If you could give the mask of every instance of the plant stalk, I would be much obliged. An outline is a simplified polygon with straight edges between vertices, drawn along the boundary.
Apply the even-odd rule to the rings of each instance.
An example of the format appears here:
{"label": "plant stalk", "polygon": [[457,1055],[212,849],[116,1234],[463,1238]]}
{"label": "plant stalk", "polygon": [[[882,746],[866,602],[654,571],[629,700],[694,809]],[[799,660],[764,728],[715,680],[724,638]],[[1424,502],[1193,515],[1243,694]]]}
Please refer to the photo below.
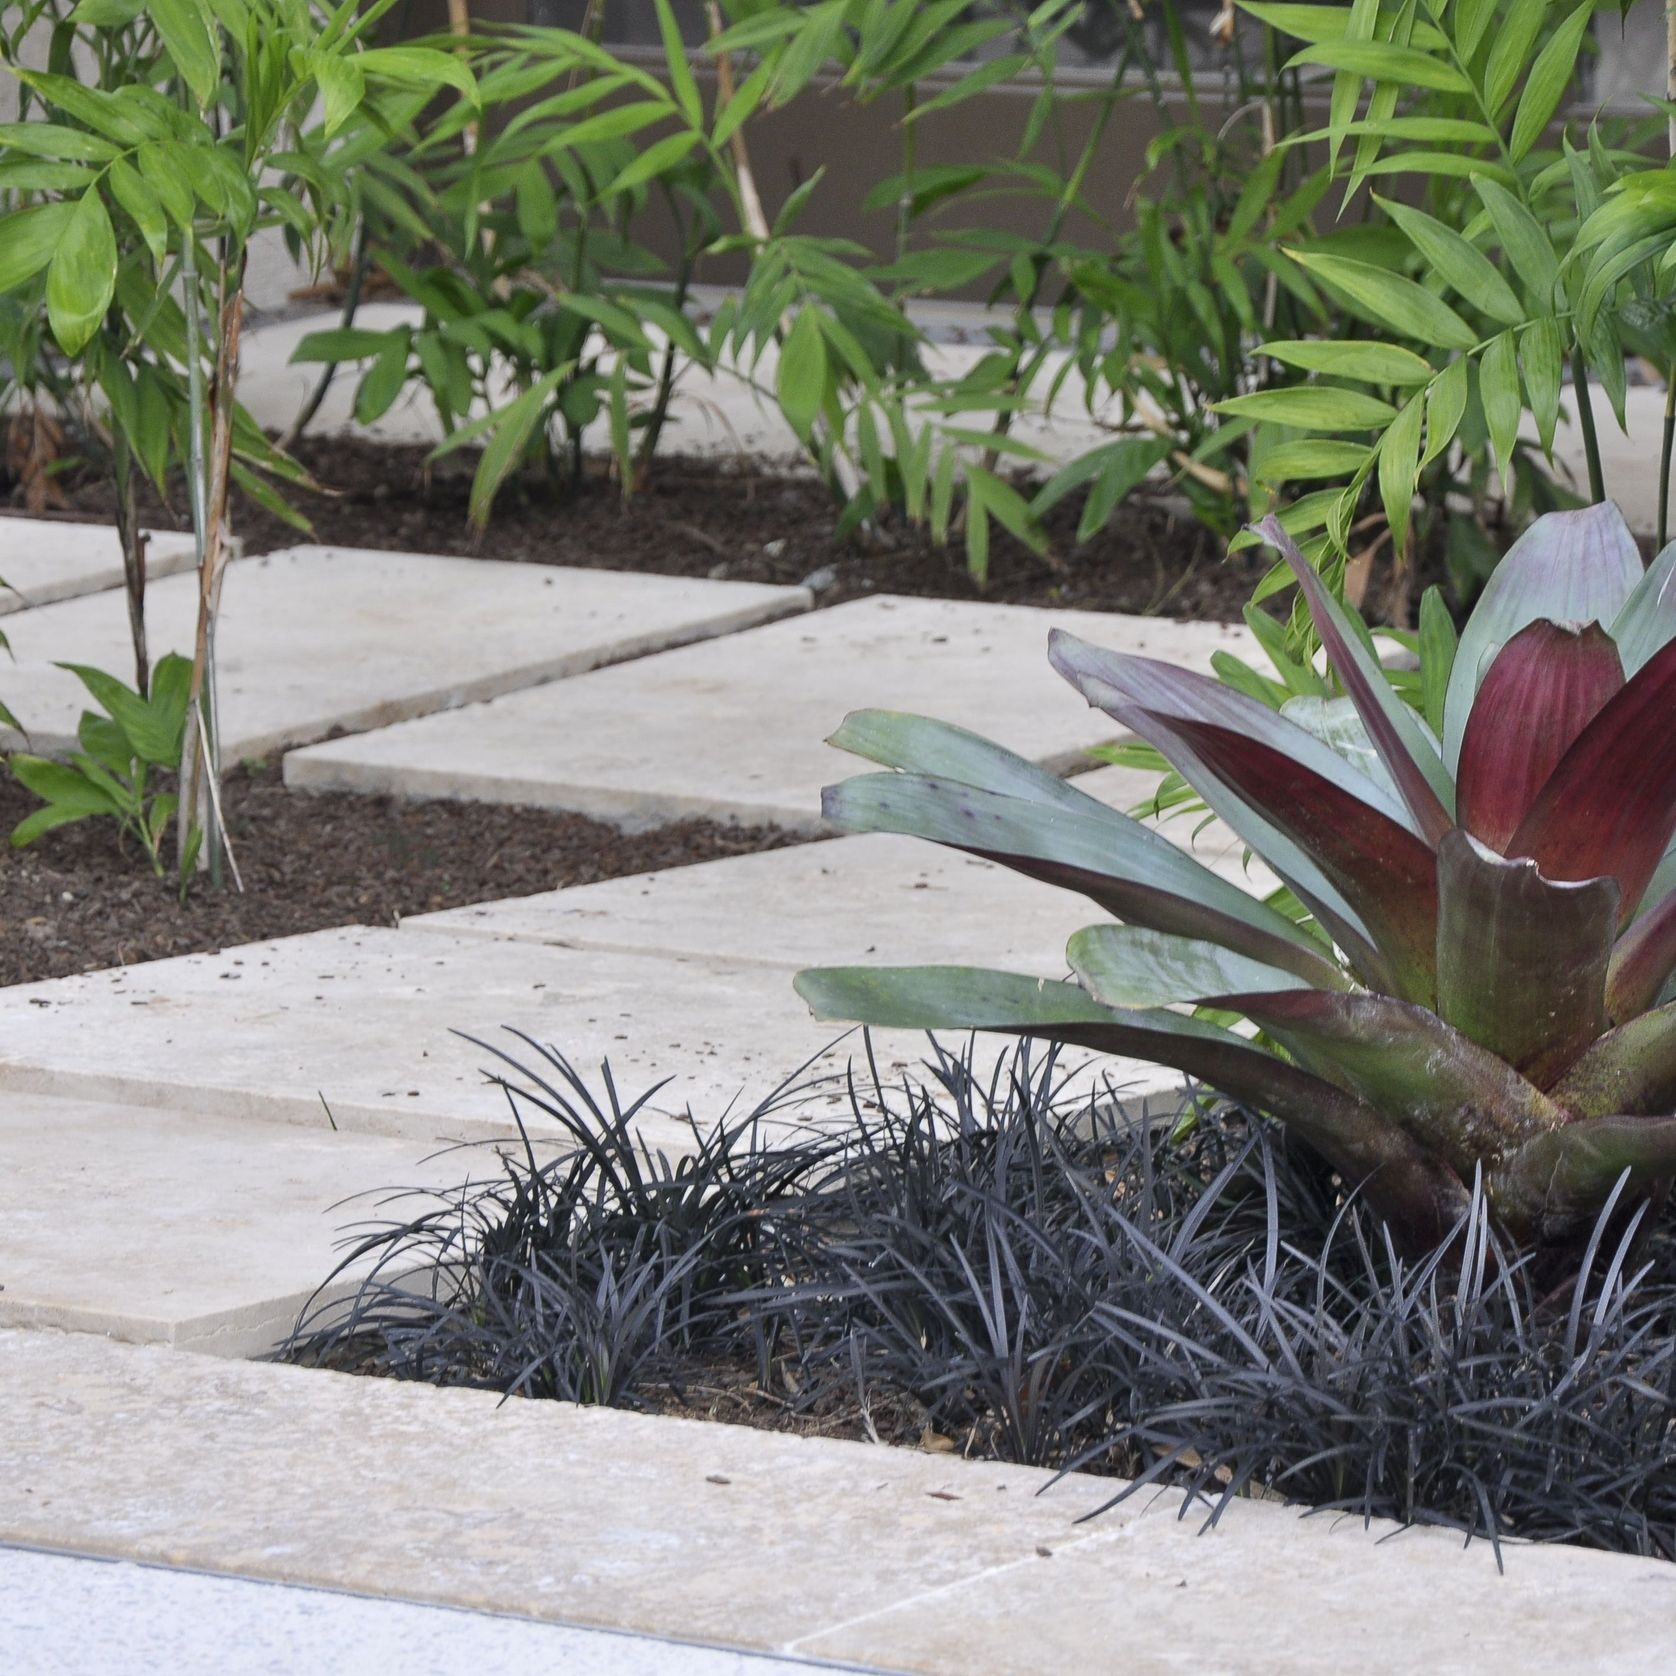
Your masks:
{"label": "plant stalk", "polygon": [[148,697],[150,671],[145,616],[145,599],[147,575],[147,535],[139,528],[132,452],[125,434],[119,425],[114,425],[112,442],[117,491],[115,515],[124,568],[124,585],[135,665],[135,689],[142,698]]}
{"label": "plant stalk", "polygon": [[1676,363],[1666,369],[1667,392],[1663,422],[1660,466],[1657,532],[1657,547],[1661,553],[1669,540],[1669,501],[1673,446],[1676,442]]}
{"label": "plant stalk", "polygon": [[1582,348],[1579,344],[1573,348],[1571,360],[1571,374],[1585,447],[1591,502],[1597,505],[1606,499],[1599,446],[1588,383],[1586,362]]}

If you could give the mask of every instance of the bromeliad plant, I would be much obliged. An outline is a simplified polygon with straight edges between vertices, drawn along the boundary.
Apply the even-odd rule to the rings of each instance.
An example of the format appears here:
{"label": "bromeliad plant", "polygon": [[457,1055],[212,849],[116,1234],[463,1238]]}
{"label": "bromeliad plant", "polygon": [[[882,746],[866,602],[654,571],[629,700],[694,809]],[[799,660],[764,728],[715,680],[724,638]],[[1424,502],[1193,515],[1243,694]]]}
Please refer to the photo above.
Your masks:
{"label": "bromeliad plant", "polygon": [[1509,1238],[1538,1248],[1565,1244],[1619,1191],[1662,1192],[1676,1165],[1676,546],[1647,570],[1617,509],[1608,504],[1540,518],[1509,552],[1462,633],[1440,704],[1440,734],[1398,696],[1356,625],[1273,518],[1258,529],[1292,567],[1345,696],[1270,708],[1207,677],[1054,633],[1050,661],[1087,700],[1162,752],[1201,798],[1274,869],[1304,912],[1297,918],[1214,874],[1158,834],[1005,750],[945,723],[873,710],[850,715],[832,742],[888,768],[827,789],[825,813],[843,828],[924,836],[1086,895],[1119,920],[1079,931],[1067,949],[1075,983],[970,968],[818,969],[799,974],[798,990],[821,1017],[908,1028],[993,1030],[1156,1059],[1274,1115],[1363,1191],[1406,1249],[1445,1238],[1478,1193]]}

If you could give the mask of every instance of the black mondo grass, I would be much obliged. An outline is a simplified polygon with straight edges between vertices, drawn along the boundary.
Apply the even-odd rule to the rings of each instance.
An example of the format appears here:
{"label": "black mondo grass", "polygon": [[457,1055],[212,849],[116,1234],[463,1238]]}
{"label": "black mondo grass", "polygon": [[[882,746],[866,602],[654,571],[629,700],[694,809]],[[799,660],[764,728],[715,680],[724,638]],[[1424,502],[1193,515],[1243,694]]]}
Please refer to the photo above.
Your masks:
{"label": "black mondo grass", "polygon": [[1211,1519],[1241,1494],[1459,1530],[1468,1537],[1565,1541],[1676,1560],[1676,1241],[1662,1207],[1614,1196],[1576,1264],[1560,1274],[1500,1245],[1480,1193],[1444,1243],[1419,1257],[1399,1255],[1376,1216],[1279,1128],[1233,1107],[1193,1104],[1138,1118],[1107,1083],[1066,1075],[1052,1050],[1017,1047],[990,1076],[934,1043],[921,1081],[886,1082],[868,1052],[842,1087],[841,1124],[830,1117],[834,1085],[786,1085],[759,1108],[695,1130],[691,1154],[671,1159],[646,1148],[606,1069],[597,1094],[563,1057],[528,1040],[502,1085],[524,1137],[456,1191],[424,1197],[407,1220],[363,1225],[285,1350],[290,1358],[531,1397],[666,1407],[725,1366],[776,1409],[842,1410],[852,1434],[915,1442],[927,1430],[967,1454],[1123,1477],[1113,1501],[1163,1483],[1183,1487]]}

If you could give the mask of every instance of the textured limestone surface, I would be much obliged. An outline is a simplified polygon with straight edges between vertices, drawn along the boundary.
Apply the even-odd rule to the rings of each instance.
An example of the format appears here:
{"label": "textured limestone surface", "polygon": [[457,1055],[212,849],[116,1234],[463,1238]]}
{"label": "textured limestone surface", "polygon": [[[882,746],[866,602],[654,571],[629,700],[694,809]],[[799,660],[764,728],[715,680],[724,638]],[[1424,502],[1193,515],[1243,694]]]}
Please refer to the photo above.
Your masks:
{"label": "textured limestone surface", "polygon": [[[8,1093],[0,1107],[0,1324],[72,1329],[232,1356],[263,1356],[284,1338],[342,1256],[341,1242],[351,1228],[415,1214],[403,1190],[446,1190],[498,1172],[493,1151],[438,1151],[416,1142],[149,1108]],[[348,1277],[316,1301],[323,1306],[349,1289]]]}
{"label": "textured limestone surface", "polygon": [[[1046,976],[1064,975],[1066,941],[1075,930],[1108,917],[1084,897],[1028,879],[988,860],[895,834],[842,838],[411,917],[402,928],[503,938],[575,948],[676,953],[765,962],[794,969],[814,964],[974,964]],[[1246,864],[1244,845],[1221,824],[1187,813],[1161,822],[1157,830],[1221,876],[1258,893],[1277,883],[1260,863]],[[1115,767],[1080,776],[1076,784],[1126,813],[1156,793],[1157,777]]]}
{"label": "textured limestone surface", "polygon": [[460,1676],[525,1676],[540,1670],[570,1676],[802,1676],[851,1667],[767,1657],[615,1632],[593,1631],[523,1619],[93,1558],[0,1547],[0,1648],[17,1648],[28,1676],[297,1676],[325,1670],[336,1676]]}
{"label": "textured limestone surface", "polygon": [[400,1384],[269,1364],[237,1364],[76,1335],[0,1331],[0,1541],[876,1666],[928,1676],[1181,1676],[1333,1676],[1374,1666],[1392,1676],[1560,1676],[1667,1668],[1676,1652],[1676,1567],[1565,1548],[1505,1550],[1505,1576],[1487,1545],[1296,1512],[1271,1503],[1236,1502],[1211,1533],[1169,1493],[1145,1494],[1085,1524],[1118,1486],[1112,1480],[963,1461],[954,1457]]}
{"label": "textured limestone surface", "polygon": [[[804,611],[811,596],[796,588],[341,548],[301,547],[233,562],[226,574],[217,645],[224,750],[229,758],[255,757],[341,729],[363,730],[576,674],[615,661]],[[68,659],[120,673],[132,665],[125,598],[119,590],[42,606],[8,618],[6,631],[17,661],[5,679],[7,702],[40,750],[61,748],[71,741],[87,696],[77,679],[52,664]],[[148,632],[154,661],[170,650],[190,654],[197,610],[196,577],[169,577],[147,591]]]}
{"label": "textured limestone surface", "polygon": [[[63,520],[13,517],[0,514],[0,617],[60,600],[122,587],[124,571],[120,545],[114,527]],[[190,533],[148,532],[146,559],[148,578],[163,578],[195,567],[195,543]],[[112,666],[121,671],[127,659]],[[90,661],[71,651],[78,661]]]}
{"label": "textured limestone surface", "polygon": [[[343,1129],[415,1138],[489,1138],[514,1134],[503,1092],[485,1083],[485,1069],[507,1070],[495,1048],[535,1065],[539,1050],[506,1032],[515,1029],[567,1056],[605,1102],[599,1064],[608,1060],[624,1103],[669,1078],[639,1122],[647,1143],[675,1154],[694,1145],[694,1120],[708,1127],[730,1111],[740,1118],[811,1061],[801,1080],[828,1079],[794,1114],[812,1120],[843,1119],[850,1109],[840,1075],[851,1060],[865,1064],[859,1034],[812,1021],[785,968],[704,958],[565,949],[473,937],[354,927],[0,990],[0,1089],[121,1101],[233,1119],[258,1118],[325,1129],[330,1115]],[[1123,1093],[1167,1099],[1181,1079],[1135,1061],[1104,1059],[1099,1071]],[[883,1031],[874,1038],[881,1071],[895,1080],[929,1056],[923,1035]],[[990,1037],[974,1048],[980,1071],[1011,1049]],[[558,1124],[537,1118],[537,1135],[560,1135]]]}
{"label": "textured limestone surface", "polygon": [[1122,728],[1087,705],[1052,669],[1045,658],[1050,627],[1065,625],[1097,644],[1204,669],[1219,648],[1250,652],[1251,639],[1244,627],[877,595],[542,689],[289,753],[286,783],[302,789],[370,791],[571,809],[637,829],[693,816],[821,831],[821,786],[867,766],[823,744],[848,712],[861,706],[915,712],[976,730],[1034,761],[1062,770],[1087,765],[1087,748],[1120,736]]}

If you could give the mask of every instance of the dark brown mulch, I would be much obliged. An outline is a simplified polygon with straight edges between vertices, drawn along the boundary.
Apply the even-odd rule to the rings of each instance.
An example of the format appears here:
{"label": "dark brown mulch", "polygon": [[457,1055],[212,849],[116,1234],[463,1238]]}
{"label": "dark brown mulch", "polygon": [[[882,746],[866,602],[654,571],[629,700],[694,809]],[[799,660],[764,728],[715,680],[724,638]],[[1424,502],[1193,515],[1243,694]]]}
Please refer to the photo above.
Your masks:
{"label": "dark brown mulch", "polygon": [[[226,791],[230,827],[247,894],[196,888],[182,907],[170,882],[154,879],[141,855],[119,850],[111,823],[93,822],[58,830],[24,851],[0,852],[0,986],[355,923],[390,925],[398,917],[775,847],[793,840],[778,830],[685,822],[633,837],[581,816],[530,809],[333,794],[298,796],[285,791],[274,768],[230,775]],[[0,777],[0,831],[7,835],[35,802],[17,782]]]}
{"label": "dark brown mulch", "polygon": [[[624,505],[614,487],[597,478],[558,503],[540,485],[513,485],[501,494],[487,535],[476,537],[466,519],[472,461],[449,457],[426,470],[425,449],[336,438],[305,440],[295,452],[330,494],[292,492],[289,497],[323,543],[784,584],[832,573],[821,604],[881,592],[1164,615],[1186,619],[1237,620],[1268,562],[1249,553],[1224,559],[1220,542],[1168,502],[1136,498],[1106,530],[1084,546],[1074,542],[1081,497],[1064,502],[1049,517],[1057,570],[999,531],[993,543],[990,587],[980,594],[967,576],[961,549],[937,550],[923,537],[906,531],[889,550],[870,552],[835,536],[836,510],[822,487],[811,478],[682,457],[661,459],[648,486]],[[236,510],[235,527],[253,553],[289,546],[304,538],[266,510],[246,502]],[[108,517],[112,503],[109,483],[71,471],[58,479],[79,517]]]}

